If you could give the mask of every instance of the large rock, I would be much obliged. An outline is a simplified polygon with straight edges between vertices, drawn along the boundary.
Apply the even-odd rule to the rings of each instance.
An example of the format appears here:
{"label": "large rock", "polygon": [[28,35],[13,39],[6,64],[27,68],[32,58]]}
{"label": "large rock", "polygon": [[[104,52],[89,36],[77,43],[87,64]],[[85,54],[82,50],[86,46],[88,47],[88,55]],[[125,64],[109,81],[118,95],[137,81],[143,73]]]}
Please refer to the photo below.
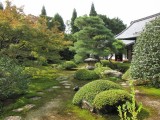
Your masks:
{"label": "large rock", "polygon": [[92,112],[94,112],[94,109],[92,105],[90,105],[92,104],[86,101],[87,100],[82,100],[82,106],[80,106],[84,109],[87,109]]}
{"label": "large rock", "polygon": [[116,77],[121,78],[122,77],[122,73],[118,71],[114,70],[105,70],[104,73],[105,76],[112,77]]}

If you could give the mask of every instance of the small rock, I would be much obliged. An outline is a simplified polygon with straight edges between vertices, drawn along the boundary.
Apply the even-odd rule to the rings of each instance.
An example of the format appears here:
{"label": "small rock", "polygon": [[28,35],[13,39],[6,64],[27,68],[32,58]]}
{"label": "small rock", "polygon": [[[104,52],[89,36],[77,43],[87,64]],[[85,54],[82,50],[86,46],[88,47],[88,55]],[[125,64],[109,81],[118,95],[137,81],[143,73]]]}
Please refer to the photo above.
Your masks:
{"label": "small rock", "polygon": [[73,89],[74,91],[78,91],[79,90],[79,86],[75,86]]}
{"label": "small rock", "polygon": [[10,116],[8,117],[7,117],[3,120],[19,120],[23,119],[19,116]]}

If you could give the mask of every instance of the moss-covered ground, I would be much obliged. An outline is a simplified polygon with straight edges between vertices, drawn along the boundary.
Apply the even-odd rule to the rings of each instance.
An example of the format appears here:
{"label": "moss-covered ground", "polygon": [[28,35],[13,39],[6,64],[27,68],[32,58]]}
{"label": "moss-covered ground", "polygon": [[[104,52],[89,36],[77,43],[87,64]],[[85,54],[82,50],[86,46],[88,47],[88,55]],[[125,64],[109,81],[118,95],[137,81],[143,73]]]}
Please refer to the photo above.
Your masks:
{"label": "moss-covered ground", "polygon": [[[22,117],[23,119],[28,120],[32,120],[33,117],[37,117],[40,120],[94,120],[119,120],[120,118],[116,115],[99,115],[92,113],[87,110],[82,109],[76,106],[72,105],[72,99],[75,93],[75,91],[73,91],[73,87],[78,85],[80,87],[87,83],[89,81],[80,81],[73,79],[73,75],[76,69],[68,71],[64,70],[59,70],[55,69],[50,66],[43,66],[41,67],[30,67],[26,68],[26,71],[32,75],[32,78],[30,79],[28,91],[26,91],[26,94],[15,96],[15,98],[9,99],[4,102],[3,110],[0,114],[0,119],[4,120],[3,119],[8,116],[13,115],[13,116],[18,115]],[[142,120],[147,118],[148,117],[149,119],[154,118],[154,119],[158,117],[158,114],[156,110],[156,107],[149,103],[144,101],[155,101],[160,103],[160,89],[144,87],[137,87],[136,89],[140,91],[141,94],[137,97],[138,101],[144,103],[144,108],[140,114],[139,115],[139,120]],[[13,110],[24,106],[28,104],[33,104],[35,105],[32,109],[28,110],[24,110],[20,112],[14,112]],[[67,81],[71,85],[69,89],[66,89],[61,83],[63,80],[55,80],[59,77],[64,77],[66,82]],[[116,82],[123,82],[120,80],[118,80],[114,78],[109,79]],[[50,89],[54,86],[60,86],[60,88],[54,89]],[[40,97],[40,99],[36,100],[30,99],[34,97]],[[147,96],[146,100],[144,100],[145,96]],[[79,67],[84,67],[84,64]]]}

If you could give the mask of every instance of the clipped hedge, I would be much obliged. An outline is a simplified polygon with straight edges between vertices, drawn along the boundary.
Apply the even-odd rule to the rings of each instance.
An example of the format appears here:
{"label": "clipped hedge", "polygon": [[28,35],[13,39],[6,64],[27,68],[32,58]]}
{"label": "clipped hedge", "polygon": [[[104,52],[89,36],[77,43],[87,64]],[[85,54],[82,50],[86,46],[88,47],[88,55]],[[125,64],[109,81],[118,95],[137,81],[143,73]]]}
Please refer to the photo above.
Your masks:
{"label": "clipped hedge", "polygon": [[121,89],[123,88],[119,85],[111,81],[105,80],[95,80],[97,81],[93,81],[83,86],[75,95],[72,102],[73,102],[74,106],[75,105],[81,106],[82,102],[82,100],[84,100],[92,104],[94,99],[96,95],[103,91],[111,89]]}
{"label": "clipped hedge", "polygon": [[77,67],[77,65],[72,61],[66,61],[62,64],[62,68],[65,69],[70,70]]}
{"label": "clipped hedge", "polygon": [[80,69],[76,71],[74,75],[75,79],[80,80],[94,80],[99,79],[99,76],[95,71],[91,70],[84,69]]}
{"label": "clipped hedge", "polygon": [[123,104],[127,102],[125,101],[129,101],[131,100],[131,96],[130,95],[127,91],[123,90],[106,90],[108,91],[104,91],[96,95],[96,96],[93,102],[93,106],[94,106],[96,110],[102,113],[106,113],[115,112],[117,111],[117,108],[118,106]]}
{"label": "clipped hedge", "polygon": [[114,64],[109,64],[111,63],[107,60],[101,60],[101,62],[103,66],[107,66],[114,70],[117,70],[124,73],[125,72],[129,69],[130,65],[131,64],[127,62],[126,64],[126,62],[124,63],[113,61],[111,62]]}

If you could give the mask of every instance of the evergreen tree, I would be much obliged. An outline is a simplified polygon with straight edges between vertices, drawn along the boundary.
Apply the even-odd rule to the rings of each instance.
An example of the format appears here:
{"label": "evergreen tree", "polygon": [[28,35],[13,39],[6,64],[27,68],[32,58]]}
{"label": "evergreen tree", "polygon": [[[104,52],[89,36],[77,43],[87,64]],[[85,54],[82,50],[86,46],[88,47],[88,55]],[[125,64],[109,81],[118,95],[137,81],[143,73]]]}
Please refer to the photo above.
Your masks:
{"label": "evergreen tree", "polygon": [[47,15],[46,11],[45,6],[43,6],[41,12],[41,16],[46,16]]}
{"label": "evergreen tree", "polygon": [[76,55],[74,57],[76,62],[80,62],[84,61],[84,60],[87,56],[91,54],[95,56],[106,56],[111,53],[109,52],[111,51],[113,42],[115,41],[114,38],[113,34],[111,33],[109,29],[108,29],[104,26],[104,22],[97,16],[82,16],[84,17],[79,17],[75,20],[75,24],[80,30],[73,35],[76,40],[76,42],[74,42],[74,46],[70,48],[71,50],[75,51]]}
{"label": "evergreen tree", "polygon": [[98,14],[98,16],[102,19],[105,24],[106,27],[111,30],[114,35],[116,35],[121,32],[126,28],[126,26],[121,19],[117,18],[110,19],[110,18],[105,15]]}
{"label": "evergreen tree", "polygon": [[0,10],[1,10],[5,9],[3,7],[3,5],[0,1]]}
{"label": "evergreen tree", "polygon": [[73,12],[71,20],[71,33],[74,34],[76,32],[78,32],[78,26],[77,28],[74,24],[74,22],[77,17],[77,13],[75,8],[73,11]]}
{"label": "evergreen tree", "polygon": [[136,42],[133,54],[133,58],[131,64],[131,74],[133,78],[137,79],[146,80],[150,80],[153,85],[157,87],[160,87],[160,50],[160,33],[159,35],[160,27],[159,29],[160,23],[160,18],[156,18],[158,19],[154,20],[148,24],[146,26],[144,30],[136,41]]}
{"label": "evergreen tree", "polygon": [[62,17],[57,13],[57,15],[56,13],[53,19],[54,25],[57,26],[60,31],[65,31],[65,25]]}
{"label": "evergreen tree", "polygon": [[92,16],[97,16],[97,12],[96,11],[93,3],[92,2],[90,13],[89,15]]}

